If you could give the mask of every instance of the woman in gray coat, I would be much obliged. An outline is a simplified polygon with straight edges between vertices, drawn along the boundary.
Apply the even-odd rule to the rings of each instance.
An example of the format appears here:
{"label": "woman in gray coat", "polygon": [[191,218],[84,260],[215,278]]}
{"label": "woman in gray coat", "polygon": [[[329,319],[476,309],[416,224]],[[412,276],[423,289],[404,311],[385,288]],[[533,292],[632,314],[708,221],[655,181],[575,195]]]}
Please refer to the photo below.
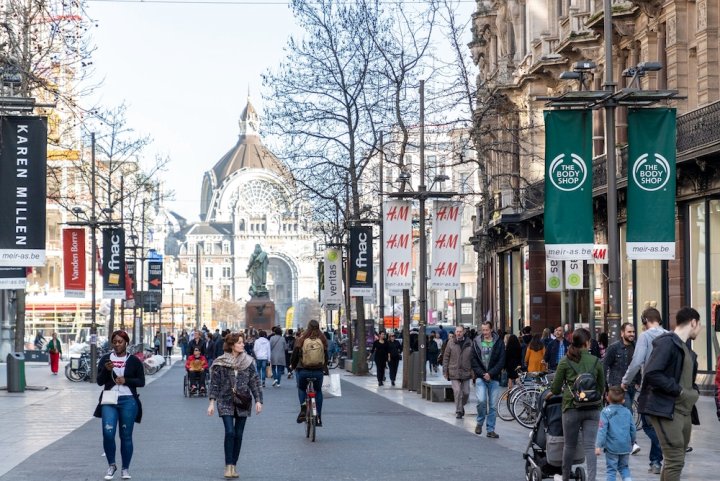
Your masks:
{"label": "woman in gray coat", "polygon": [[286,356],[287,344],[280,328],[276,326],[273,329],[273,334],[269,339],[271,351],[271,361],[273,376],[273,386],[279,387],[286,365]]}
{"label": "woman in gray coat", "polygon": [[[245,352],[244,334],[232,333],[225,336],[224,349],[225,353],[221,356],[214,360],[210,371],[211,381],[209,393],[209,406],[207,412],[209,417],[213,415],[217,405],[217,411],[223,422],[225,430],[224,444],[225,460],[225,478],[238,478],[236,467],[242,443],[242,438],[246,421],[250,415],[252,405],[250,394],[255,401],[255,409],[257,414],[261,414],[263,398],[259,379],[252,356]],[[240,405],[235,401],[239,398],[245,398],[247,402],[246,406]]]}

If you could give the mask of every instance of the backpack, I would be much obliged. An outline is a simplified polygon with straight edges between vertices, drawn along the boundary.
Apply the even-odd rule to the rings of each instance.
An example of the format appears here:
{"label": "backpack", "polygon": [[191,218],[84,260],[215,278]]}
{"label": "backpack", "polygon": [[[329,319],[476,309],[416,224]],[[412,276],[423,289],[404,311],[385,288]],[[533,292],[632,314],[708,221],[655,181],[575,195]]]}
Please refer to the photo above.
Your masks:
{"label": "backpack", "polygon": [[577,376],[570,389],[572,395],[573,405],[576,409],[587,409],[596,408],[602,404],[602,393],[599,391],[595,374],[595,368],[600,360],[596,357],[591,372],[587,372],[579,373],[577,369],[573,366],[573,362],[568,359],[568,364]]}
{"label": "backpack", "polygon": [[302,364],[305,369],[319,369],[323,367],[325,362],[324,347],[320,338],[306,338],[303,343],[302,348]]}

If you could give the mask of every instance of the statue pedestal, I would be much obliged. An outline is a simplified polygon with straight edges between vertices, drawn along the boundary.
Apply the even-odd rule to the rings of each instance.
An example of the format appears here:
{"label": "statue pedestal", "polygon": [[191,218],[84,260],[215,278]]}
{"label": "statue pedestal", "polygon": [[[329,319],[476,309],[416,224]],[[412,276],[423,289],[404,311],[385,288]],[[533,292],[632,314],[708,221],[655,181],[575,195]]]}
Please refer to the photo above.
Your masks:
{"label": "statue pedestal", "polygon": [[268,331],[275,325],[275,303],[268,297],[252,297],[250,301],[248,301],[245,307],[245,313],[246,327],[248,328],[252,327],[258,330],[263,330]]}

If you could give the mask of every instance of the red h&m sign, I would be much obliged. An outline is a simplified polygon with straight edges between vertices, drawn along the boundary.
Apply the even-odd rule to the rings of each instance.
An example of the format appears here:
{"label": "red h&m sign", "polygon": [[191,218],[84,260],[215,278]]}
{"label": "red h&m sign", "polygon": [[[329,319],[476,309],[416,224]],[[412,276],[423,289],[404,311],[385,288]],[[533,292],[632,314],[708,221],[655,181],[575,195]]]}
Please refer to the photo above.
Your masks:
{"label": "red h&m sign", "polygon": [[383,210],[383,231],[384,255],[383,278],[386,289],[393,290],[412,289],[412,271],[411,267],[412,257],[412,233],[411,202],[402,200],[391,200],[384,203]]}
{"label": "red h&m sign", "polygon": [[430,278],[430,289],[442,289],[455,290],[460,288],[460,271],[459,267],[462,259],[461,227],[462,213],[462,207],[460,203],[448,201],[436,201],[433,216],[432,255]]}
{"label": "red h&m sign", "polygon": [[86,278],[85,237],[85,228],[68,228],[63,230],[63,270],[65,297],[78,298],[85,298]]}
{"label": "red h&m sign", "polygon": [[593,247],[593,260],[590,262],[593,264],[608,264],[608,244],[595,244]]}

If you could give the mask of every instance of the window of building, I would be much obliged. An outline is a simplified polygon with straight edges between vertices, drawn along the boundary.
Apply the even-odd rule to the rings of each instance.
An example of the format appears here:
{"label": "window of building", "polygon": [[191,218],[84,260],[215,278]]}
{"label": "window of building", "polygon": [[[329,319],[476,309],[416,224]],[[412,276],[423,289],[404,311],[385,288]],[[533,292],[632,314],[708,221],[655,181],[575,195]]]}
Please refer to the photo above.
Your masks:
{"label": "window of building", "polygon": [[222,288],[222,298],[225,299],[230,299],[231,295],[231,287],[228,285],[223,285]]}
{"label": "window of building", "polygon": [[205,278],[208,279],[212,279],[213,277],[213,270],[214,270],[212,266],[208,266],[204,268]]}
{"label": "window of building", "polygon": [[229,266],[223,266],[222,271],[223,278],[231,278],[232,276],[231,271],[231,267]]}
{"label": "window of building", "polygon": [[[711,336],[712,344],[717,348],[720,342],[720,242],[715,241],[710,243],[709,247],[710,267],[710,290],[711,294],[710,305],[710,309],[709,322],[703,322]],[[709,212],[708,214],[710,239],[717,239],[720,235],[720,199],[714,199],[709,201]],[[717,368],[716,363],[717,359],[716,355],[712,355],[709,360],[710,370],[714,372]],[[701,314],[705,319],[705,314]]]}
{"label": "window of building", "polygon": [[222,244],[222,254],[225,255],[229,255],[230,253],[230,243],[226,241],[225,240]]}

